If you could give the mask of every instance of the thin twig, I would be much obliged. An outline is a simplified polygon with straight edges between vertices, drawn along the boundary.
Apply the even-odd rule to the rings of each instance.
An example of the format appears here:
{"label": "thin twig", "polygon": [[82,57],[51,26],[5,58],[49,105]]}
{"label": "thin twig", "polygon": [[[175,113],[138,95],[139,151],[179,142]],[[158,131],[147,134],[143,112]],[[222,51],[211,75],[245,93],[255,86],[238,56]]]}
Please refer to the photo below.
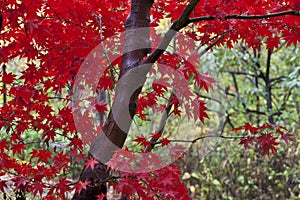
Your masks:
{"label": "thin twig", "polygon": [[216,39],[213,43],[208,46],[203,50],[200,52],[200,57],[210,50],[213,47],[219,42],[228,34],[229,34],[231,30],[228,30],[226,31],[220,35],[218,39]]}
{"label": "thin twig", "polygon": [[111,78],[111,83],[114,89],[115,84],[114,83],[114,71],[113,71],[114,69],[112,65],[112,62],[111,62],[109,57],[108,54],[107,50],[104,45],[103,40],[103,31],[102,16],[101,16],[94,14],[96,17],[98,21],[100,30],[100,35],[101,45],[103,49],[105,57],[107,60],[109,66],[109,70]]}
{"label": "thin twig", "polygon": [[[230,139],[234,140],[244,138],[244,136],[231,136],[215,135],[208,135],[204,136],[198,137],[193,140],[169,140],[170,142],[174,142],[189,143],[194,143],[200,140],[208,138],[215,138]],[[157,144],[161,143],[162,142],[157,142]]]}
{"label": "thin twig", "polygon": [[58,17],[54,16],[41,16],[38,18],[43,19],[55,19],[71,24],[78,26],[85,29],[88,29],[86,26],[82,25],[81,24],[68,19],[63,18],[56,16]]}
{"label": "thin twig", "polygon": [[300,12],[298,12],[294,10],[289,10],[287,11],[286,11],[274,13],[262,15],[247,15],[249,16],[244,15],[240,15],[236,14],[228,15],[222,18],[221,17],[211,16],[204,16],[200,17],[192,18],[189,19],[189,23],[193,23],[196,22],[213,20],[220,19],[220,20],[225,19],[240,19],[244,20],[259,19],[273,18],[276,17],[289,15],[296,16],[300,16]]}

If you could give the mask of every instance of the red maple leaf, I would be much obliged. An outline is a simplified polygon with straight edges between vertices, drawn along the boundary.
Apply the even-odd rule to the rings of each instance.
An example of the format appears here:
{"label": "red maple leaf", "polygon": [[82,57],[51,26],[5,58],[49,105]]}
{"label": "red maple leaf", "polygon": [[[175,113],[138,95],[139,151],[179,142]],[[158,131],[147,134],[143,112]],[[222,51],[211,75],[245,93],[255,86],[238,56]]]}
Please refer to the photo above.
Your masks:
{"label": "red maple leaf", "polygon": [[85,190],[89,184],[89,181],[87,180],[83,181],[85,182],[80,181],[74,185],[74,189],[75,187],[76,189],[75,193],[81,194],[80,193],[82,190],[83,188]]}
{"label": "red maple leaf", "polygon": [[14,156],[15,153],[19,153],[17,154],[22,155],[22,150],[25,150],[26,149],[25,145],[21,143],[16,143],[18,144],[12,144],[11,150],[12,150]]}
{"label": "red maple leaf", "polygon": [[91,157],[90,157],[85,164],[85,170],[89,168],[90,167],[93,171],[94,169],[95,164],[99,164],[98,163],[97,159],[95,159]]}
{"label": "red maple leaf", "polygon": [[35,157],[38,158],[38,163],[43,160],[45,162],[47,162],[49,158],[50,160],[52,156],[52,153],[44,149],[39,150],[33,149],[31,153],[30,152],[31,156],[31,159]]}
{"label": "red maple leaf", "polygon": [[279,143],[275,140],[278,139],[274,137],[270,134],[272,133],[267,133],[269,134],[263,134],[257,138],[258,142],[261,146],[262,154],[262,156],[268,155],[269,157],[269,155],[270,150],[273,154],[278,151],[277,150],[275,146],[277,146]]}
{"label": "red maple leaf", "polygon": [[153,139],[157,139],[156,140],[160,138],[162,134],[163,133],[157,132],[151,135]]}
{"label": "red maple leaf", "polygon": [[11,73],[6,73],[8,74],[3,74],[2,78],[2,82],[5,84],[10,84],[14,82],[16,75],[15,75]]}
{"label": "red maple leaf", "polygon": [[248,136],[246,138],[242,138],[239,144],[245,145],[244,146],[244,148],[247,149],[249,145],[249,144],[253,144],[253,142],[255,138]]}
{"label": "red maple leaf", "polygon": [[141,145],[145,147],[149,146],[152,144],[148,141],[147,140],[143,135],[141,136],[136,136],[136,139],[132,140],[134,141]]}
{"label": "red maple leaf", "polygon": [[239,131],[244,129],[244,126],[240,126],[238,127],[234,128],[230,131]]}
{"label": "red maple leaf", "polygon": [[39,193],[41,197],[42,195],[44,190],[45,184],[44,184],[41,182],[39,182],[35,181],[31,186],[32,189],[31,189],[35,197],[37,193]]}
{"label": "red maple leaf", "polygon": [[8,150],[9,149],[8,146],[8,142],[5,140],[0,140],[0,152],[4,150]]}
{"label": "red maple leaf", "polygon": [[195,120],[199,119],[203,124],[205,118],[209,119],[209,117],[206,112],[207,110],[207,108],[204,101],[203,101],[198,98],[197,98],[192,101],[192,102],[194,118]]}
{"label": "red maple leaf", "polygon": [[162,146],[164,146],[170,144],[170,140],[166,138],[162,138],[161,140]]}
{"label": "red maple leaf", "polygon": [[83,148],[83,141],[76,136],[72,137],[74,138],[71,138],[70,146],[72,146],[73,144],[74,148],[78,148],[81,149]]}
{"label": "red maple leaf", "polygon": [[59,190],[61,194],[63,194],[71,189],[69,185],[70,185],[71,181],[70,181],[65,178],[60,179],[59,181],[55,186],[58,192]]}
{"label": "red maple leaf", "polygon": [[251,134],[256,133],[259,129],[259,128],[254,127],[249,123],[247,123],[249,122],[245,123],[244,127],[245,131],[249,131]]}
{"label": "red maple leaf", "polygon": [[277,36],[273,37],[269,37],[267,41],[267,48],[270,49],[271,52],[273,52],[274,48],[278,48],[278,47],[280,44],[280,38]]}
{"label": "red maple leaf", "polygon": [[46,142],[49,142],[50,140],[54,141],[54,139],[56,135],[57,134],[53,131],[49,130],[45,130],[42,134],[42,139],[45,139]]}
{"label": "red maple leaf", "polygon": [[197,73],[195,76],[195,81],[201,89],[203,86],[204,88],[208,93],[209,88],[213,89],[213,83],[217,82],[213,79],[213,78],[206,74],[202,74],[198,72]]}

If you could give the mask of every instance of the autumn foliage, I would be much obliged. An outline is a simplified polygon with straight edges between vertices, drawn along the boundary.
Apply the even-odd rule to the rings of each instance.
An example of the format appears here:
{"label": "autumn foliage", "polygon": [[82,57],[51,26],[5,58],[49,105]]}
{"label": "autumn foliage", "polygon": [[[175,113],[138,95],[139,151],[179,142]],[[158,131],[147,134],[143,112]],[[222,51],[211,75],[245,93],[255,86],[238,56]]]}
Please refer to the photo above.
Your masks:
{"label": "autumn foliage", "polygon": [[[23,0],[17,1],[7,0],[0,3],[1,18],[0,51],[0,62],[3,67],[0,76],[2,86],[0,92],[1,97],[0,118],[0,191],[4,193],[10,188],[23,194],[29,193],[48,199],[68,199],[71,193],[80,193],[93,184],[90,180],[80,181],[72,180],[69,175],[75,165],[81,164],[85,170],[94,168],[98,161],[88,156],[85,150],[87,145],[82,140],[81,133],[76,128],[72,111],[73,101],[72,91],[76,75],[84,60],[94,48],[118,33],[124,32],[126,19],[129,14],[131,5],[128,1],[106,0],[91,0],[87,1],[59,0]],[[163,111],[172,107],[170,114],[187,116],[195,121],[204,122],[209,119],[205,102],[196,94],[189,90],[173,95],[169,94],[172,88],[180,88],[180,85],[174,85],[182,78],[201,92],[210,91],[217,80],[212,79],[208,74],[204,74],[196,67],[200,65],[201,56],[215,46],[233,47],[236,42],[241,41],[245,42],[248,48],[256,49],[265,44],[270,51],[274,51],[280,44],[281,39],[286,41],[286,46],[297,45],[300,40],[300,2],[296,0],[249,1],[245,0],[213,0],[209,1],[192,1],[196,6],[189,16],[184,16],[185,24],[180,28],[183,35],[196,42],[192,44],[181,41],[176,52],[165,52],[155,62],[168,67],[177,72],[172,74],[168,71],[153,69],[148,73],[154,75],[159,72],[161,77],[151,85],[151,90],[142,91],[136,111],[136,116],[143,120],[148,120],[147,109],[153,108],[157,111]],[[179,167],[173,164],[163,165],[162,158],[150,152],[149,147],[155,145],[159,148],[168,147],[168,157],[178,160],[184,155],[184,149],[179,145],[174,145],[169,139],[164,137],[163,130],[147,136],[140,136],[131,142],[137,144],[141,150],[138,155],[126,149],[119,149],[107,164],[109,170],[117,175],[105,181],[114,186],[115,190],[130,198],[155,199],[189,199],[187,190],[181,181]],[[294,139],[286,128],[269,123],[256,127],[246,122],[242,122],[243,126],[237,127],[232,131],[245,131],[240,134],[240,144],[247,148],[257,147],[262,156],[275,153],[280,141],[288,143]],[[172,23],[181,17],[190,1],[163,0],[154,2],[151,11],[151,27],[158,27],[161,20],[169,17]],[[112,62],[113,70],[109,70],[109,66],[99,81],[98,88],[108,92],[113,96],[114,87],[117,82],[122,60],[118,58]],[[96,101],[91,111],[108,115],[110,106],[108,102]],[[164,36],[151,32],[152,46],[150,53],[154,51]],[[12,60],[19,60],[22,65],[12,68]],[[199,54],[197,44],[207,49]],[[161,104],[160,97],[166,97],[169,101]],[[97,196],[101,200],[106,195],[102,194]],[[140,164],[143,169],[139,171]]]}

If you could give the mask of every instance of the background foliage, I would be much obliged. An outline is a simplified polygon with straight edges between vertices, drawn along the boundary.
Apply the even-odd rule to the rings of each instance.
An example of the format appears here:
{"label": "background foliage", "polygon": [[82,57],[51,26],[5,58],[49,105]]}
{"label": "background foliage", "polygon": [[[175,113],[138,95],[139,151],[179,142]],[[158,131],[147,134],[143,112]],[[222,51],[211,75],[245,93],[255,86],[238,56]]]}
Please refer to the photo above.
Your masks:
{"label": "background foliage", "polygon": [[[185,183],[191,198],[198,199],[288,199],[299,198],[299,106],[300,69],[299,56],[299,0],[257,1],[230,1],[216,0],[197,3],[192,0],[196,8],[192,11],[190,23],[181,31],[194,39],[199,46],[196,56],[183,58],[164,53],[156,63],[163,63],[185,74],[194,95],[200,98],[197,104],[201,105],[201,114],[194,116],[198,121],[192,124],[186,119],[192,116],[191,110],[186,109],[184,114],[175,101],[171,101],[174,106],[163,136],[170,139],[159,140],[160,144],[165,145],[179,138],[191,146],[183,162],[179,162],[183,173],[182,179]],[[72,88],[75,76],[85,57],[102,41],[124,30],[124,24],[129,12],[128,1],[106,1],[101,0],[81,1],[31,0],[13,1],[1,1],[1,27],[0,44],[1,82],[0,99],[2,104],[0,111],[0,184],[1,198],[30,199],[44,197],[48,199],[69,199],[75,191],[79,193],[93,183],[77,181],[82,168],[94,170],[96,160],[87,158],[87,147],[83,145],[82,136],[87,132],[77,132],[74,122],[71,108],[76,106],[72,94]],[[155,194],[159,198],[180,197],[187,198],[185,188],[179,179],[180,172],[173,164],[156,173],[140,174],[135,177],[127,174],[117,181],[110,181],[120,190],[133,196]],[[249,148],[237,147],[243,133],[230,131],[235,127],[243,126],[247,122],[257,127],[266,123],[284,125],[295,137],[295,142],[288,147],[284,144],[279,146],[277,154],[269,159],[256,143]],[[162,106],[168,103],[168,99],[171,95],[171,88],[165,91],[148,83],[142,92],[134,121],[137,128],[130,131],[141,133],[142,127],[150,124],[151,108],[154,104]],[[159,26],[162,35],[179,17],[189,1],[176,1],[167,0],[155,2],[151,11],[151,27]],[[92,111],[100,115],[108,113],[121,63],[118,59],[112,69],[112,73],[106,72],[99,82],[98,90],[105,93],[107,103],[96,101]],[[126,144],[129,150],[142,151],[150,142],[143,137],[138,138],[132,133]],[[213,91],[209,90],[213,81],[203,74],[208,71],[218,80]],[[176,46],[190,55],[188,44],[182,44]],[[203,103],[207,102],[209,120]],[[285,135],[282,142],[290,140],[289,135]],[[208,133],[217,133],[212,137],[204,137]],[[193,137],[196,133],[199,137],[196,142]],[[153,38],[154,48],[157,41]],[[88,119],[91,115],[84,113]]]}

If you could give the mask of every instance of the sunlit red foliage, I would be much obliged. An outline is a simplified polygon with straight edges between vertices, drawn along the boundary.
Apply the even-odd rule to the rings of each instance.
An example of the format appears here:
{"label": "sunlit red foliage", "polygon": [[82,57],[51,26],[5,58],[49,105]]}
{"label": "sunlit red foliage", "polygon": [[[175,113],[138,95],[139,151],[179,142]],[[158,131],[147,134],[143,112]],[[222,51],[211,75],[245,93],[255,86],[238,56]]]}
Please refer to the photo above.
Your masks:
{"label": "sunlit red foliage", "polygon": [[[2,84],[6,86],[1,88],[0,95],[7,95],[7,100],[0,110],[0,127],[1,131],[0,150],[0,176],[8,175],[6,179],[0,179],[0,191],[8,190],[7,183],[12,183],[15,190],[19,190],[49,198],[66,198],[67,192],[75,191],[79,193],[86,188],[89,182],[80,182],[73,184],[65,175],[74,163],[79,163],[86,157],[82,153],[84,146],[79,133],[76,130],[72,113],[72,85],[77,72],[86,56],[102,41],[124,30],[124,23],[129,12],[130,2],[113,0],[85,0],[81,1],[65,0],[20,0],[22,1],[7,0],[0,3],[0,9],[3,20],[0,37],[0,63],[7,63],[15,58],[26,58],[25,66],[19,68],[14,71],[10,68],[0,74]],[[287,11],[299,11],[300,3],[295,0],[252,1],[244,0],[213,0],[200,2],[190,17],[195,19],[195,26],[189,25],[184,34],[208,46],[216,41],[215,35],[224,35],[224,37],[214,45],[227,45],[230,49],[238,39],[243,41],[251,48],[257,48],[264,42],[272,52],[279,44],[280,39],[284,39],[288,45],[297,44],[300,40],[300,14],[292,14]],[[188,199],[187,192],[179,177],[180,173],[176,166],[170,165],[152,173],[121,173],[119,181],[114,186],[116,190],[128,195],[137,194],[144,199],[154,195],[159,197]],[[182,56],[164,54],[157,63],[168,65],[184,75],[185,79],[190,80],[201,89],[210,90],[215,81],[206,74],[202,74],[196,67],[200,56],[187,51],[191,47],[187,44],[178,47]],[[236,129],[250,133],[239,141],[246,148],[253,144],[259,145],[262,155],[275,154],[279,139],[287,143],[292,140],[292,136],[284,128],[266,124],[261,127],[254,127],[248,123]],[[188,1],[162,0],[153,4],[151,26],[156,27],[162,18],[169,17],[173,23],[180,16]],[[158,105],[157,98],[166,95],[168,80],[161,79],[165,84],[154,83],[151,91],[140,96],[137,114],[145,120],[144,109],[155,106],[162,111],[166,105]],[[185,98],[191,100],[189,104],[184,105],[188,116],[203,122],[207,118],[205,102],[197,98],[192,99],[189,93],[183,93]],[[101,89],[112,90],[117,77],[112,78],[108,72],[99,82]],[[35,141],[28,140],[28,132],[34,132],[39,138],[39,146],[32,148],[31,146]],[[133,140],[144,147],[149,146],[150,139],[142,136]],[[171,102],[174,107],[174,114],[181,115],[180,102],[174,97]],[[103,102],[98,102],[95,106],[99,112],[107,114],[107,105]],[[153,134],[163,146],[171,145],[169,139]],[[94,169],[95,160],[87,159],[84,167]],[[176,147],[170,153],[171,157],[180,154],[180,148]],[[159,161],[153,157],[144,167]],[[248,19],[242,16],[253,16],[258,14],[262,17]],[[274,17],[265,16],[273,13],[284,13]],[[63,105],[58,108],[53,107],[59,100]],[[110,162],[108,167],[112,168],[119,163]],[[28,156],[29,160],[24,160],[24,156]],[[62,137],[66,143],[61,143]]]}

